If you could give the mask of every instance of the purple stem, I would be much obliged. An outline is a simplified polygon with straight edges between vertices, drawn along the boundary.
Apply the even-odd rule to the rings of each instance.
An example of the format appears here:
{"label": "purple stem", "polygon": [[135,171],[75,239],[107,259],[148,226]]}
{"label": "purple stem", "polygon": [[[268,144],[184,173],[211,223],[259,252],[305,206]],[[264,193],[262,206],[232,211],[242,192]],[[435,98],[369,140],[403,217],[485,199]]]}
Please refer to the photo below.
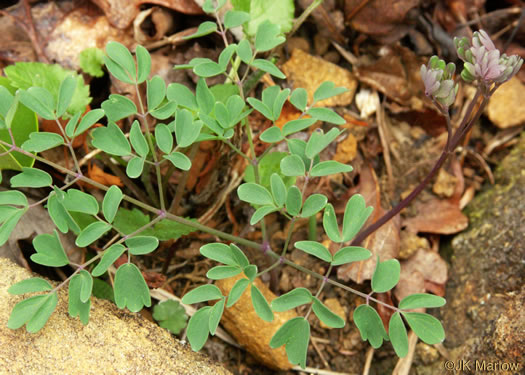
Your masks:
{"label": "purple stem", "polygon": [[353,246],[359,245],[364,239],[377,230],[408,206],[417,195],[422,191],[435,175],[463,137],[479,118],[485,107],[488,101],[488,97],[484,97],[483,101],[478,110],[471,120],[468,120],[482,92],[478,89],[468,108],[464,118],[451,139],[447,139],[447,145],[444,149],[440,157],[435,164],[432,169],[422,182],[404,199],[375,222],[364,229],[355,237],[351,244]]}

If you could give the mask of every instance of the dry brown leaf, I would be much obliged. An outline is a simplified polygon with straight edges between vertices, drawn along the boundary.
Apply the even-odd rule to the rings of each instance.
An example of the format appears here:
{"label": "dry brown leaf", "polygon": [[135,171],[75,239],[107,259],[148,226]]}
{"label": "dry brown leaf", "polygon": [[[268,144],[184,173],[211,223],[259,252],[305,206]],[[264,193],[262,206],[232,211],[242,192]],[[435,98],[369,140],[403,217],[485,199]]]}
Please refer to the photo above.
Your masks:
{"label": "dry brown leaf", "polygon": [[123,188],[123,184],[119,177],[109,174],[105,172],[99,167],[94,163],[88,170],[88,177],[93,180],[99,183],[107,186],[116,185]]}
{"label": "dry brown leaf", "polygon": [[140,6],[145,3],[160,5],[178,12],[186,14],[203,14],[202,8],[196,4],[194,0],[113,0],[91,0],[102,9],[109,21],[114,27],[121,29],[126,29],[133,21],[140,11]]}
{"label": "dry brown leaf", "polygon": [[525,96],[525,86],[518,78],[513,77],[494,92],[490,99],[487,108],[487,113],[490,120],[499,128],[506,128],[518,125],[525,122],[525,107],[523,104],[523,99]]}
{"label": "dry brown leaf", "polygon": [[[221,324],[238,342],[242,346],[256,358],[267,366],[275,369],[286,370],[292,367],[287,358],[284,346],[277,349],[270,349],[269,342],[275,333],[286,321],[297,316],[294,310],[278,313],[274,312],[274,320],[271,322],[264,321],[257,316],[253,307],[251,299],[251,290],[248,288],[236,304],[229,308],[225,308]],[[241,275],[230,278],[216,281],[215,283],[219,288],[223,295],[228,295],[235,282],[244,276]],[[255,279],[254,283],[270,304],[276,297],[260,279]]]}
{"label": "dry brown leaf", "polygon": [[31,42],[24,31],[16,24],[14,20],[3,15],[0,19],[0,35],[3,35],[0,39],[0,59],[7,61],[35,61],[36,57]]}
{"label": "dry brown leaf", "polygon": [[339,267],[337,274],[338,278],[347,281],[350,279],[358,283],[371,279],[376,266],[377,256],[379,256],[381,262],[385,261],[389,259],[394,259],[398,257],[400,246],[400,220],[398,214],[393,219],[389,221],[368,237],[363,246],[372,252],[372,256],[366,261],[352,263]]}
{"label": "dry brown leaf", "polygon": [[363,0],[345,0],[345,19],[355,30],[372,36],[381,38],[382,41],[392,43],[398,40],[404,36],[410,27],[405,20],[406,14],[413,8],[419,5],[419,0],[373,0],[365,2],[363,7]]}
{"label": "dry brown leaf", "polygon": [[[282,129],[285,124],[290,121],[298,119],[300,117],[301,113],[297,108],[287,101],[284,103],[281,113],[279,117],[275,123],[275,127],[276,126]],[[302,116],[305,118],[309,118],[311,116]]]}
{"label": "dry brown leaf", "polygon": [[174,20],[172,12],[160,7],[154,7],[141,11],[135,19],[133,23],[134,38],[137,43],[144,45],[159,40],[169,34],[169,31],[173,28]]}
{"label": "dry brown leaf", "polygon": [[313,94],[318,87],[325,81],[333,81],[335,85],[347,88],[349,91],[340,95],[321,101],[315,105],[332,107],[335,106],[345,106],[351,104],[357,87],[357,82],[352,73],[345,69],[324,60],[324,59],[310,55],[303,51],[298,49],[294,49],[291,57],[282,67],[283,71],[287,76],[289,80],[293,82],[293,86],[305,88],[308,94],[309,102],[313,101]]}
{"label": "dry brown leaf", "polygon": [[446,263],[437,252],[429,250],[420,249],[408,260],[402,263],[402,265],[406,270],[411,272],[416,270],[422,274],[425,280],[438,284],[445,284],[448,278],[447,273],[448,267]]}
{"label": "dry brown leaf", "polygon": [[[422,293],[429,289],[428,281],[433,284],[444,285],[448,278],[448,267],[446,263],[439,254],[430,250],[419,249],[410,259],[401,262],[401,275],[400,280],[394,291],[396,298],[400,300],[409,295],[415,293]],[[435,286],[431,289],[435,291]]]}
{"label": "dry brown leaf", "polygon": [[421,110],[426,106],[431,106],[431,103],[425,97],[422,91],[423,85],[419,73],[420,65],[426,61],[416,56],[412,51],[407,48],[399,46],[385,47],[382,50],[382,57],[370,65],[356,67],[355,74],[359,81],[363,82],[381,92],[391,99],[404,106],[417,110]]}
{"label": "dry brown leaf", "polygon": [[425,202],[416,202],[416,209],[418,213],[415,217],[408,218],[404,220],[403,225],[410,231],[417,233],[422,232],[426,233],[443,234],[450,235],[462,231],[468,226],[468,218],[462,213],[457,204],[450,202],[452,201],[432,198]]}
{"label": "dry brown leaf", "polygon": [[107,18],[99,14],[94,14],[81,6],[65,16],[56,26],[47,38],[48,41],[44,50],[48,58],[67,68],[77,70],[79,69],[79,55],[85,49],[91,47],[97,47],[103,49],[108,41],[117,41],[129,47],[134,41],[128,33],[124,33],[110,24]]}
{"label": "dry brown leaf", "polygon": [[[317,25],[317,31],[318,33],[338,42],[338,43],[342,43],[346,40],[342,33],[345,28],[344,19],[344,15],[339,6],[334,0],[327,0],[323,2],[312,12],[311,17]],[[298,0],[297,2],[298,6],[304,10],[312,4],[313,0]]]}

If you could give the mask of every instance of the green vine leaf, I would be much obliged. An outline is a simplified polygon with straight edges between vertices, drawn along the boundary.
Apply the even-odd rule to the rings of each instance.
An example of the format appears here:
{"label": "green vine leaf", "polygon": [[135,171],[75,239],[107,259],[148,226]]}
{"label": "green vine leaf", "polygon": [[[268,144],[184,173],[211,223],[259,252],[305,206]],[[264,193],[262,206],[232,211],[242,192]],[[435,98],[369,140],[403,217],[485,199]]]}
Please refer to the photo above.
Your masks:
{"label": "green vine leaf", "polygon": [[56,229],[53,234],[41,234],[35,237],[32,243],[37,253],[30,256],[31,260],[39,264],[52,267],[60,267],[69,264],[69,260],[66,255],[59,238]]}
{"label": "green vine leaf", "polygon": [[115,303],[121,309],[126,307],[132,312],[139,312],[144,306],[149,307],[151,306],[151,299],[148,287],[139,269],[133,263],[128,263],[119,267],[116,272],[114,285]]}
{"label": "green vine leaf", "polygon": [[185,310],[178,301],[170,300],[165,301],[161,302],[154,306],[152,315],[155,320],[158,321],[159,325],[174,334],[178,334],[185,328],[187,323],[188,317],[185,312]]}

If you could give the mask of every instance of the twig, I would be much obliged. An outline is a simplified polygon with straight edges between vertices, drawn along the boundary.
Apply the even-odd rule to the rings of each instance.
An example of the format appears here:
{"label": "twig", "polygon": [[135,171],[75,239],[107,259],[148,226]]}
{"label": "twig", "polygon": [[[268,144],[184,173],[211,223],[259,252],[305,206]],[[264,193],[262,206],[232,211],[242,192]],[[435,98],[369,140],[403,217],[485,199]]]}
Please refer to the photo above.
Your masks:
{"label": "twig", "polygon": [[411,366],[413,362],[414,355],[418,338],[411,330],[408,335],[408,340],[409,344],[408,353],[405,357],[399,359],[391,375],[408,375],[410,371]]}
{"label": "twig", "polygon": [[368,375],[370,370],[371,364],[375,350],[373,347],[369,347],[366,353],[365,360],[365,364],[363,370],[362,375]]}

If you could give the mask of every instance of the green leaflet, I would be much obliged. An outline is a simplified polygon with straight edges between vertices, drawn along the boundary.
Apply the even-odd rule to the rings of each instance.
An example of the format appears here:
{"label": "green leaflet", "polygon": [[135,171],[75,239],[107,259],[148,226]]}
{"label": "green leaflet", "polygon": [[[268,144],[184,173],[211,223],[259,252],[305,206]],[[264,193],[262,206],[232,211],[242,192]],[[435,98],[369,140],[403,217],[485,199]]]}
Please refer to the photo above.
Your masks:
{"label": "green leaflet", "polygon": [[13,329],[17,329],[26,324],[26,328],[27,332],[34,333],[38,332],[45,324],[55,309],[58,301],[57,293],[55,292],[50,294],[33,296],[23,300],[15,305],[12,311],[7,324],[8,328]]}
{"label": "green leaflet", "polygon": [[151,306],[151,300],[148,287],[139,269],[133,263],[128,263],[118,267],[115,277],[114,292],[116,305],[122,310],[125,306],[132,312],[139,312],[144,306],[148,307]]}

